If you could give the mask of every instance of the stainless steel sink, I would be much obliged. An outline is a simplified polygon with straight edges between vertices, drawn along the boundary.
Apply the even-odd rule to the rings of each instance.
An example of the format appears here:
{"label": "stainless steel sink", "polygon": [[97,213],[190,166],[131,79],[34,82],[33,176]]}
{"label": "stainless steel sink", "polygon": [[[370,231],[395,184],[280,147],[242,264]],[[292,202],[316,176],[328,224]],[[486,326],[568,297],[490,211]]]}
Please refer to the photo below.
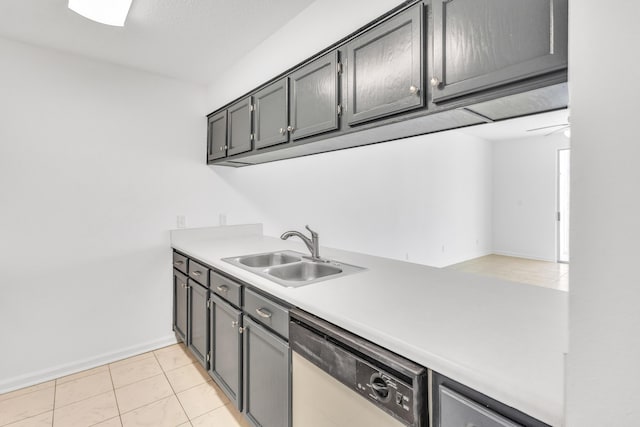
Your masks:
{"label": "stainless steel sink", "polygon": [[272,253],[250,255],[237,258],[238,262],[249,267],[268,267],[278,265],[287,264],[299,261],[301,261],[301,257],[287,253],[279,252],[274,252]]}
{"label": "stainless steel sink", "polygon": [[278,251],[266,253],[245,255],[221,259],[226,262],[253,273],[286,287],[298,287],[358,272],[364,270],[363,268],[330,260],[314,260],[304,254],[293,251]]}
{"label": "stainless steel sink", "polygon": [[312,262],[306,261],[282,266],[274,267],[267,269],[266,273],[279,279],[291,281],[308,281],[340,273],[344,270],[336,266],[324,263]]}

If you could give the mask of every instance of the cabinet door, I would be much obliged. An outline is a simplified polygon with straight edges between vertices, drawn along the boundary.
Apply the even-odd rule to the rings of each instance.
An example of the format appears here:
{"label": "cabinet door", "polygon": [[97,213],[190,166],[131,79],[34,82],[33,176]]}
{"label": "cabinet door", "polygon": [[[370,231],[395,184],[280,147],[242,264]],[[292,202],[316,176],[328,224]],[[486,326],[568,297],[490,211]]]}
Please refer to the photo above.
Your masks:
{"label": "cabinet door", "polygon": [[338,52],[334,51],[316,60],[290,75],[291,96],[291,135],[293,140],[337,129],[338,125],[338,71],[337,67],[338,61]]}
{"label": "cabinet door", "polygon": [[227,152],[229,156],[249,151],[252,149],[251,120],[251,97],[248,97],[228,108],[227,113],[228,117]]}
{"label": "cabinet door", "polygon": [[286,77],[257,92],[254,96],[255,105],[254,118],[254,134],[256,148],[262,148],[282,143],[287,142],[289,138],[288,125],[288,90]]}
{"label": "cabinet door", "polygon": [[347,54],[347,123],[351,125],[416,108],[424,105],[423,87],[423,61],[422,50],[423,31],[422,27],[423,17],[422,4],[417,4],[408,10],[365,33],[348,44],[346,48]]}
{"label": "cabinet door", "polygon": [[218,297],[211,295],[211,322],[210,326],[211,336],[211,351],[210,374],[239,410],[242,410],[242,392],[241,388],[242,374],[242,341],[240,331],[242,324],[242,313]]}
{"label": "cabinet door", "polygon": [[186,343],[186,336],[188,328],[188,301],[187,276],[174,269],[173,286],[173,329],[179,339]]}
{"label": "cabinet door", "polygon": [[288,343],[282,340],[244,315],[244,411],[247,417],[254,426],[265,427],[290,427],[290,377],[289,373],[290,365],[290,351]]}
{"label": "cabinet door", "polygon": [[189,296],[189,326],[187,334],[187,346],[206,369],[208,366],[207,356],[208,352],[209,324],[209,312],[207,304],[208,298],[208,290],[189,278],[188,284]]}
{"label": "cabinet door", "polygon": [[227,127],[227,112],[226,110],[208,118],[208,161],[210,161],[226,157]]}
{"label": "cabinet door", "polygon": [[565,68],[567,64],[567,0],[433,0],[434,33],[433,37],[434,67],[431,83],[434,88],[432,101],[437,102],[522,79]]}

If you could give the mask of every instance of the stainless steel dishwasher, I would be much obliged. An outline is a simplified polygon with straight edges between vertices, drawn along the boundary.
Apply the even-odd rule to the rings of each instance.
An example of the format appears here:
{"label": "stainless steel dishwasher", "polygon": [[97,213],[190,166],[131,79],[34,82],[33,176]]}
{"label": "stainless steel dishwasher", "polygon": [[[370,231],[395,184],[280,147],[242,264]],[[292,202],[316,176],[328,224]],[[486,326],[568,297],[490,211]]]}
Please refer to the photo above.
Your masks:
{"label": "stainless steel dishwasher", "polygon": [[292,351],[292,427],[397,427],[401,426],[424,427],[428,425],[427,372],[425,368],[304,311],[293,309],[290,313],[289,337]]}

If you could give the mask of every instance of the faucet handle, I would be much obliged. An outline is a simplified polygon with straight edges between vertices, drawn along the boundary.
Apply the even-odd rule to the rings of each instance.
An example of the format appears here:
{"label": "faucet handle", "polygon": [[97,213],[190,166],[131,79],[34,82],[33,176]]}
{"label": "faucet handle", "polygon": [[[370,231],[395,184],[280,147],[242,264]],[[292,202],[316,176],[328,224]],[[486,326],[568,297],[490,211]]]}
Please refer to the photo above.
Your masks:
{"label": "faucet handle", "polygon": [[312,237],[316,238],[318,237],[318,233],[310,229],[311,228],[307,225],[304,227],[311,233]]}

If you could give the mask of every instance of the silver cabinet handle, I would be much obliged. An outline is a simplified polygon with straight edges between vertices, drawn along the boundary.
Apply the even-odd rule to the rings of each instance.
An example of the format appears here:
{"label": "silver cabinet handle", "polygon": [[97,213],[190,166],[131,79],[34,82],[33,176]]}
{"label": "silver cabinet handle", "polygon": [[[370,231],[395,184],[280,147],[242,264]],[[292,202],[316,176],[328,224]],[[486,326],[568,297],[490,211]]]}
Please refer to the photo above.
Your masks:
{"label": "silver cabinet handle", "polygon": [[175,261],[174,264],[175,265],[177,266],[185,264],[184,263],[184,261],[182,260],[177,260],[179,261]]}
{"label": "silver cabinet handle", "polygon": [[413,85],[409,88],[410,93],[416,95],[419,93],[419,88]]}
{"label": "silver cabinet handle", "polygon": [[287,129],[287,131],[292,132],[296,129],[292,126],[288,126]]}
{"label": "silver cabinet handle", "polygon": [[244,327],[239,327],[238,330],[239,333],[241,334],[248,328]]}
{"label": "silver cabinet handle", "polygon": [[239,325],[238,321],[232,321],[231,323],[231,327],[234,328]]}
{"label": "silver cabinet handle", "polygon": [[256,309],[256,312],[260,317],[265,318],[270,318],[272,317],[272,313],[269,311],[263,308],[260,308]]}
{"label": "silver cabinet handle", "polygon": [[281,135],[284,135],[286,133],[286,129],[284,128],[280,128],[279,132],[280,132]]}
{"label": "silver cabinet handle", "polygon": [[224,146],[222,146],[221,148],[220,146],[220,151],[224,151]]}
{"label": "silver cabinet handle", "polygon": [[432,77],[430,81],[430,83],[432,87],[436,87],[439,86],[440,82],[438,78],[436,77]]}
{"label": "silver cabinet handle", "polygon": [[195,271],[194,272],[193,270],[192,275],[198,277],[202,275],[202,272],[197,270]]}
{"label": "silver cabinet handle", "polygon": [[224,285],[221,285],[216,287],[217,291],[223,293],[227,293],[229,289],[228,286]]}

